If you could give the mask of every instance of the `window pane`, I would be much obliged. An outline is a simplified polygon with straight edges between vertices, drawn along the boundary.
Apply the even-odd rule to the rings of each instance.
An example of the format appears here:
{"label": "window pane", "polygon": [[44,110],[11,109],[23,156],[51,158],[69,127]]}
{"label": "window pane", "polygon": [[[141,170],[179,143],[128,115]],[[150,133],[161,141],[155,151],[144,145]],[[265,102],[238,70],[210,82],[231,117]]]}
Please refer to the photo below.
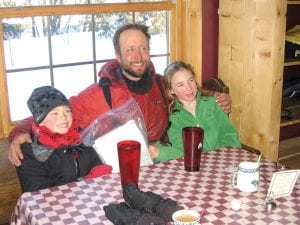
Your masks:
{"label": "window pane", "polygon": [[151,35],[150,53],[151,55],[164,54],[169,54],[168,49],[166,37],[166,34],[153,34],[155,35]]}
{"label": "window pane", "polygon": [[7,73],[7,80],[9,99],[11,120],[14,121],[18,120],[23,119],[31,115],[28,109],[27,105],[27,101],[32,92],[33,89],[37,87],[47,85],[51,85],[50,76],[49,77],[50,70],[33,70],[35,71],[30,71],[11,73]]}
{"label": "window pane", "polygon": [[131,1],[129,0],[91,0],[91,3],[125,3]]}
{"label": "window pane", "polygon": [[165,2],[168,0],[130,0],[130,2]]}
{"label": "window pane", "polygon": [[88,4],[107,3],[117,3],[136,2],[164,2],[167,0],[64,0],[60,1],[48,0],[42,0],[44,1],[38,0],[30,0],[32,1],[24,0],[3,0],[1,1],[0,2],[0,7],[7,7],[26,6],[41,6],[46,5],[71,5]]}
{"label": "window pane", "polygon": [[49,0],[42,0],[44,1],[38,0],[30,0],[32,1],[24,0],[2,0],[0,3],[0,7],[7,7],[26,6],[34,6],[53,5],[66,5],[73,4],[71,5],[78,4],[86,4],[90,1],[88,0],[65,0],[61,1]]}
{"label": "window pane", "polygon": [[47,29],[42,25],[45,21],[46,17],[28,17],[21,19],[4,19],[3,22],[4,47],[6,67],[7,70],[14,69],[32,67],[42,66],[49,65],[49,53],[48,48]]}
{"label": "window pane", "polygon": [[81,91],[91,84],[94,83],[94,78],[93,65],[82,65],[80,66],[65,67],[59,68],[55,68],[54,71],[54,86],[63,92],[68,98],[74,95],[76,95]]}
{"label": "window pane", "polygon": [[51,29],[52,37],[51,35],[53,58],[53,64],[61,64],[73,62],[93,61],[93,43],[92,36],[93,38],[91,17],[89,17],[82,15],[66,15],[64,16],[55,16],[51,17]]}
{"label": "window pane", "polygon": [[96,51],[96,60],[110,59],[115,58],[113,45],[112,40],[114,34],[117,28],[124,24],[132,22],[132,13],[101,13],[103,14],[99,14],[95,15],[95,29]]}
{"label": "window pane", "polygon": [[112,40],[111,38],[105,38],[101,39],[97,39],[96,42],[96,60],[111,59],[115,58],[114,49],[113,45]]}
{"label": "window pane", "polygon": [[135,13],[135,18],[136,22],[142,23],[148,26],[151,37],[150,42],[151,40],[150,47],[151,55],[160,54],[164,54],[168,53],[168,49],[167,45],[168,45],[166,34],[167,34],[167,23],[166,16],[167,12],[165,11],[149,11],[145,12],[139,12]]}
{"label": "window pane", "polygon": [[152,57],[151,60],[155,68],[156,73],[158,73],[162,75],[163,75],[164,70],[167,66],[168,65],[168,61],[169,57],[168,56],[165,56],[161,57]]}

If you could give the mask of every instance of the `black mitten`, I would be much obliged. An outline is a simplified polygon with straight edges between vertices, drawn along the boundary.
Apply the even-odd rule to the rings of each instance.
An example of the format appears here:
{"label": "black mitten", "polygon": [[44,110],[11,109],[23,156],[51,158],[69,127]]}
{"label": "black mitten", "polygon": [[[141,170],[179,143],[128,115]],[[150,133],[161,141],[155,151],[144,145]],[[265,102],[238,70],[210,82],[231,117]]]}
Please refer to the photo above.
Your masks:
{"label": "black mitten", "polygon": [[163,218],[166,222],[172,221],[172,215],[175,211],[183,209],[183,207],[178,205],[177,202],[169,198],[167,198],[163,200],[159,202],[159,203],[157,206],[156,210],[155,210],[159,217]]}
{"label": "black mitten", "polygon": [[136,224],[137,225],[166,225],[165,221],[161,218],[154,214],[145,214],[140,218],[139,218]]}
{"label": "black mitten", "polygon": [[160,196],[151,192],[146,192],[146,193],[139,190],[134,184],[130,183],[129,183],[123,186],[123,197],[126,202],[133,208],[140,210],[142,210],[148,213],[155,213],[155,209],[158,204],[162,199]]}
{"label": "black mitten", "polygon": [[129,208],[127,204],[124,201],[123,203],[117,204],[109,204],[108,206],[104,206],[104,209],[106,217],[115,225],[163,225],[165,224],[163,219],[153,214],[146,214],[143,212],[136,209]]}
{"label": "black mitten", "polygon": [[164,200],[161,196],[149,191],[150,192],[145,192],[141,191],[133,184],[130,183],[123,186],[123,196],[125,200],[131,207],[136,209],[141,210],[147,213],[154,213],[158,215],[159,217],[163,218],[165,222],[168,222],[172,220],[172,213],[180,209],[183,209],[183,207],[179,206],[176,201],[173,200],[168,198]]}
{"label": "black mitten", "polygon": [[119,204],[109,204],[108,206],[104,206],[103,208],[106,216],[113,224],[118,225],[135,225],[137,220],[142,216],[142,213],[140,211],[133,209],[129,208],[126,204],[127,203],[121,203]]}

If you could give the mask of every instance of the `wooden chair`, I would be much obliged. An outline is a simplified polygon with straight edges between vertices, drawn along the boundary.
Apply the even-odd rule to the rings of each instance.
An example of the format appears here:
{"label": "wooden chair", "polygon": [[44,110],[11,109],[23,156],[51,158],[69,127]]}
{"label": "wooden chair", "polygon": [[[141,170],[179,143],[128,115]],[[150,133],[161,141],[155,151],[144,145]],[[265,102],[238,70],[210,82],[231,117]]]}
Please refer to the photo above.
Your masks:
{"label": "wooden chair", "polygon": [[223,81],[221,79],[217,78],[209,78],[207,81],[203,82],[203,88],[210,90],[218,91],[219,92],[229,94],[229,87],[225,85]]}

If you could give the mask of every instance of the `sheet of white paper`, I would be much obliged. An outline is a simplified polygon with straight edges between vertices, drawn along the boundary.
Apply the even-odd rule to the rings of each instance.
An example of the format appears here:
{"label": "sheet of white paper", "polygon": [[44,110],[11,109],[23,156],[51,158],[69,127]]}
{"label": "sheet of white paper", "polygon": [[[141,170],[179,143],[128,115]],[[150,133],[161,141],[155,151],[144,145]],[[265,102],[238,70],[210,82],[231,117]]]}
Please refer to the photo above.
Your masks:
{"label": "sheet of white paper", "polygon": [[124,140],[135,140],[141,142],[141,153],[140,166],[152,165],[153,163],[148,151],[148,147],[143,136],[141,132],[133,120],[129,120],[128,122],[117,128],[111,131],[95,140],[94,147],[101,159],[107,164],[111,165],[113,168],[113,173],[119,172],[119,167],[117,147],[117,142]]}
{"label": "sheet of white paper", "polygon": [[272,177],[268,192],[268,196],[272,197],[274,199],[280,197],[288,196],[291,194],[299,175],[300,171],[300,170],[284,170],[286,171],[275,172]]}

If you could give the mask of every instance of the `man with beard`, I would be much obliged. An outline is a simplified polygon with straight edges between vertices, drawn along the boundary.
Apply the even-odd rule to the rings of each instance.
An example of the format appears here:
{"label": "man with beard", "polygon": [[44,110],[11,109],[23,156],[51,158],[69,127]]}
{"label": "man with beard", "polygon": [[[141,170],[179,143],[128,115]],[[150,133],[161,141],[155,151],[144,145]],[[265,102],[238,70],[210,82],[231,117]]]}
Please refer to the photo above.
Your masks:
{"label": "man with beard", "polygon": [[[116,59],[108,62],[100,70],[99,75],[101,78],[99,84],[92,84],[76,96],[70,97],[70,103],[74,117],[81,129],[86,128],[92,121],[112,108],[120,106],[126,102],[133,97],[139,105],[142,112],[147,130],[148,138],[149,143],[160,141],[163,137],[168,127],[168,108],[164,91],[164,85],[162,81],[162,76],[156,73],[150,59],[150,36],[147,26],[139,24],[126,24],[118,29],[113,38]],[[31,141],[28,131],[29,131],[33,120],[30,118],[19,123],[10,134],[9,138],[10,142],[8,158],[13,165],[20,166],[23,156],[20,150],[20,144]],[[231,108],[230,103],[230,96],[223,94],[206,91],[210,94],[216,96],[219,106],[228,114]],[[109,93],[110,97],[106,97],[107,94],[101,84],[105,77],[110,81]]]}

